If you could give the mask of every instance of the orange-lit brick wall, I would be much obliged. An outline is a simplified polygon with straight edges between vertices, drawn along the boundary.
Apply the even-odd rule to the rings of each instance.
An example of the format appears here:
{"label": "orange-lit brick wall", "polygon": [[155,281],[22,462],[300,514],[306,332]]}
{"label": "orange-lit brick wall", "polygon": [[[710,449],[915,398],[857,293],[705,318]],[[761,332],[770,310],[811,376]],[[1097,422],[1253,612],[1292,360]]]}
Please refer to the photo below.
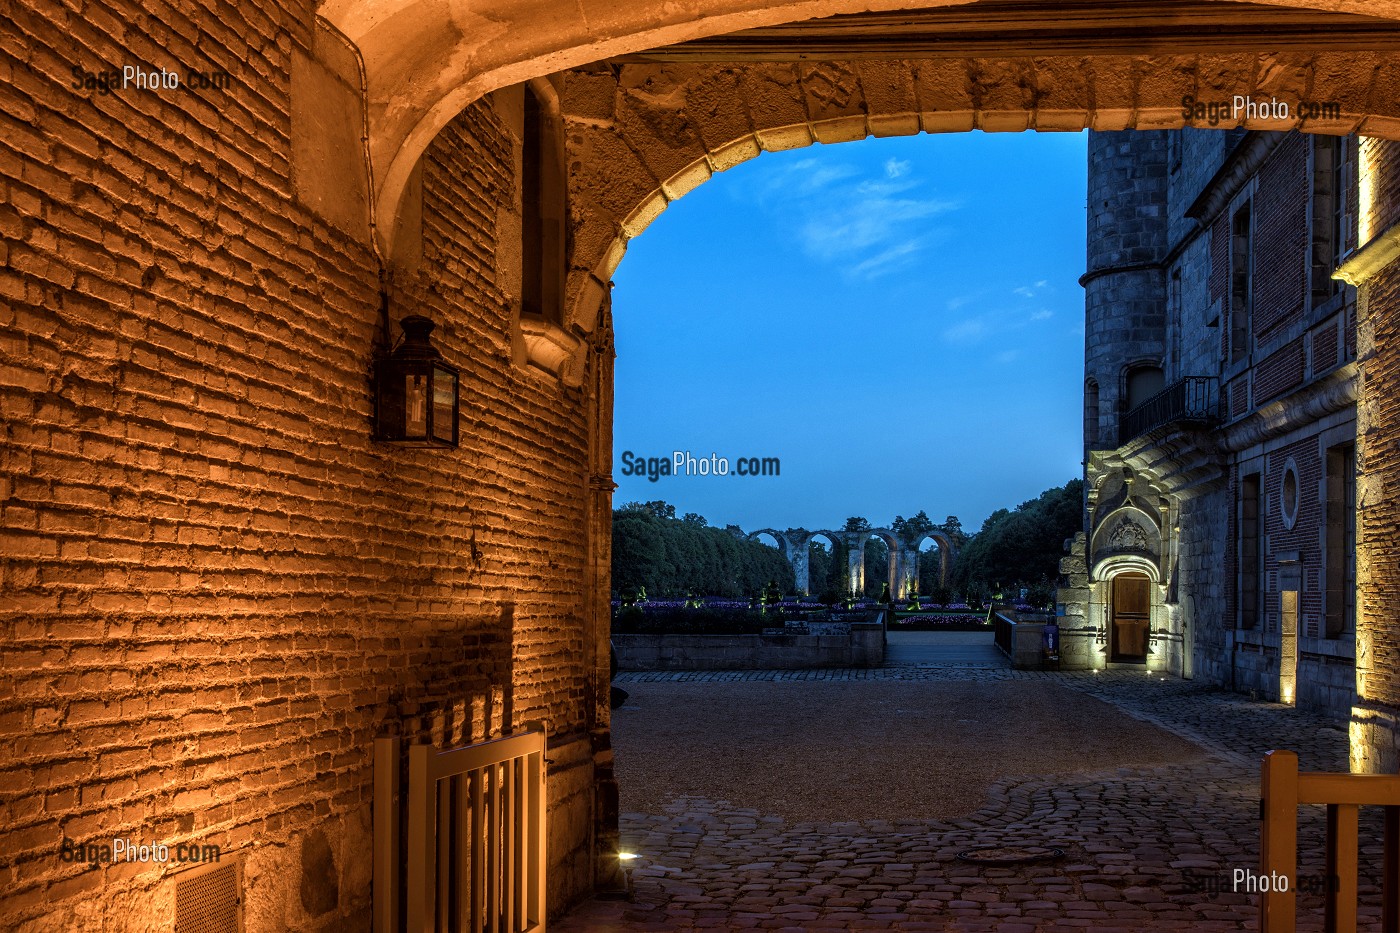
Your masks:
{"label": "orange-lit brick wall", "polygon": [[[497,240],[500,213],[517,210],[515,133],[489,101],[471,106],[424,156],[422,263],[392,289],[392,317],[422,312],[440,323],[434,340],[462,371],[462,447],[455,451],[401,451],[370,442],[370,362],[381,333],[376,264],[366,243],[298,203],[292,147],[291,56],[312,44],[311,6],[251,3],[194,21],[175,8],[75,13],[58,4],[6,8],[0,33],[0,394],[3,427],[0,729],[1,929],[65,929],[102,915],[108,929],[172,929],[171,889],[157,866],[92,869],[59,860],[61,841],[207,842],[244,861],[248,930],[338,929],[364,923],[369,903],[371,740],[389,733],[461,742],[531,720],[546,720],[554,736],[555,905],[587,888],[591,824],[590,657],[584,650],[585,496],[589,432],[582,393],[511,364],[510,307]],[[102,93],[70,87],[73,67],[98,71],[132,62],[230,72],[227,90]]]}

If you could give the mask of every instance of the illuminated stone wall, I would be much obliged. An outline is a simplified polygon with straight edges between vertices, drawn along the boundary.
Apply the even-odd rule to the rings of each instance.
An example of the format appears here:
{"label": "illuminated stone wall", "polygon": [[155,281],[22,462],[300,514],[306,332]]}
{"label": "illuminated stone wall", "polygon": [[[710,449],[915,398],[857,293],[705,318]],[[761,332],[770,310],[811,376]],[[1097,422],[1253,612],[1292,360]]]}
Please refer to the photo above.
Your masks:
{"label": "illuminated stone wall", "polygon": [[1400,235],[1400,155],[1393,146],[1369,141],[1362,149],[1361,226],[1377,244],[1372,257],[1368,257],[1360,290],[1358,355],[1366,372],[1358,405],[1358,557],[1357,708],[1353,711],[1352,740],[1353,770],[1392,774],[1400,769],[1400,622],[1400,514],[1396,514],[1400,501],[1400,448],[1395,440],[1400,432],[1400,367],[1400,262],[1395,245]]}

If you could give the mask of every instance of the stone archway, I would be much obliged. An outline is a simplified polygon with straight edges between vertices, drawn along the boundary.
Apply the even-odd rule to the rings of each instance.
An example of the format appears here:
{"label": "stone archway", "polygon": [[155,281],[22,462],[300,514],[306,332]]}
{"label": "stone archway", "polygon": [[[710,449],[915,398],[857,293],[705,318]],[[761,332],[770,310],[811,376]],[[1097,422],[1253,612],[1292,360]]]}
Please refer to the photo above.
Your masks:
{"label": "stone archway", "polygon": [[902,575],[903,596],[907,596],[912,581],[918,579],[920,550],[925,541],[932,540],[937,544],[939,551],[939,585],[946,587],[953,560],[957,550],[951,538],[942,532],[930,531],[922,534],[908,542],[905,559],[908,570]]}
{"label": "stone archway", "polygon": [[1400,94],[1388,90],[1400,76],[1400,66],[1385,53],[1353,54],[1260,54],[998,60],[972,59],[726,63],[627,63],[576,70],[562,74],[562,109],[568,128],[571,205],[575,223],[569,287],[568,324],[590,331],[602,296],[631,239],[639,234],[673,202],[715,175],[762,153],[873,137],[968,131],[1174,129],[1184,126],[1183,97],[1225,102],[1237,94],[1257,99],[1306,100],[1322,85],[1341,114],[1333,120],[1240,120],[1249,129],[1300,129],[1331,134],[1358,132],[1400,139]]}
{"label": "stone archway", "polygon": [[[871,11],[926,10],[955,5],[947,0],[696,0],[685,4],[648,0],[619,7],[600,1],[564,6],[509,0],[483,0],[467,9],[455,4],[424,4],[408,0],[326,0],[318,15],[349,39],[362,55],[369,119],[367,144],[377,171],[374,194],[382,231],[391,231],[418,159],[437,134],[467,105],[496,89],[610,58],[743,30]],[[1314,44],[1339,13],[1366,16],[1373,22],[1400,20],[1400,0],[1269,0],[1247,5],[1222,1],[1204,6],[1224,22],[1253,32],[1255,46],[1242,39],[1198,55],[1199,43],[1173,29],[1181,21],[1176,10],[1146,11],[1131,3],[1141,38],[1135,46],[1113,29],[1114,3],[1079,12],[1085,37],[1056,53],[1029,35],[1009,38],[982,62],[950,60],[935,85],[951,96],[928,108],[888,110],[887,114],[973,114],[966,128],[1009,129],[1028,112],[1032,118],[1020,128],[1169,128],[1179,105],[1183,80],[1194,88],[1228,94],[1235,88],[1328,88],[1331,98],[1342,100],[1351,128],[1389,136],[1395,135],[1396,93],[1369,94],[1372,80],[1393,83],[1393,75],[1349,51],[1299,57],[1238,55],[1241,48],[1298,47],[1270,37],[1260,18],[1284,10],[1312,11],[1319,28],[1303,36]],[[1164,49],[1192,54],[1158,58],[1147,65],[1137,51]],[[770,132],[816,121],[806,117],[758,128]],[[838,48],[812,57],[839,60]],[[1348,49],[1375,48],[1354,38]],[[1118,44],[1093,41],[1118,34]],[[1108,50],[1097,56],[1084,54],[1087,48]],[[392,235],[382,235],[385,250],[392,246]]]}

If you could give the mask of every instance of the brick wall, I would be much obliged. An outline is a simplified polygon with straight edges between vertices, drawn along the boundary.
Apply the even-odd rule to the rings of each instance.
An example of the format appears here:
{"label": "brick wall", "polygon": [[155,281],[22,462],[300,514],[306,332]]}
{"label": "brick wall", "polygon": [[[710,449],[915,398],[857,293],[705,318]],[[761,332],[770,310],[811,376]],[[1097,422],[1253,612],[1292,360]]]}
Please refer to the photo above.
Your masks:
{"label": "brick wall", "polygon": [[1305,359],[1303,341],[1300,336],[1279,349],[1257,364],[1253,376],[1254,405],[1260,405],[1292,388],[1302,385],[1305,372]]}
{"label": "brick wall", "polygon": [[[1262,479],[1268,504],[1264,525],[1268,543],[1264,566],[1266,585],[1264,609],[1268,616],[1268,630],[1277,632],[1279,624],[1279,556],[1285,552],[1296,552],[1304,575],[1299,601],[1299,634],[1316,635],[1308,630],[1309,621],[1315,631],[1322,607],[1317,572],[1321,565],[1323,506],[1320,494],[1324,465],[1324,458],[1317,436],[1310,436],[1276,447],[1266,456]],[[1283,512],[1285,470],[1291,460],[1295,466],[1298,480],[1297,509],[1293,526],[1287,527]]]}
{"label": "brick wall", "polygon": [[[489,102],[472,106],[435,141],[423,163],[423,261],[392,293],[393,318],[416,310],[440,322],[435,341],[462,372],[462,449],[453,452],[392,450],[370,442],[369,364],[381,334],[374,260],[365,243],[297,202],[289,58],[312,52],[311,6],[263,1],[192,20],[175,7],[6,7],[0,31],[0,404],[4,417],[0,626],[7,676],[0,690],[0,824],[1,928],[70,929],[105,914],[104,929],[170,929],[172,888],[152,865],[89,870],[59,861],[60,841],[204,842],[245,860],[248,930],[338,929],[364,923],[368,902],[370,743],[379,734],[467,741],[531,719],[548,720],[556,749],[554,864],[564,881],[550,893],[555,906],[587,886],[589,657],[584,650],[584,490],[588,437],[582,394],[527,374],[510,363],[510,309],[496,237],[500,212],[514,209],[516,156],[509,128]],[[97,71],[129,64],[229,71],[229,88],[204,92],[71,89],[72,67]]]}
{"label": "brick wall", "polygon": [[1218,303],[1220,318],[1219,334],[1221,359],[1228,359],[1230,334],[1229,315],[1230,237],[1230,214],[1226,211],[1220,214],[1212,224],[1210,230],[1210,253],[1209,298],[1212,303]]}
{"label": "brick wall", "polygon": [[1307,171],[1307,151],[1311,144],[1311,137],[1294,133],[1281,142],[1260,170],[1255,197],[1254,313],[1253,320],[1254,335],[1262,338],[1301,319],[1304,303],[1309,240],[1307,204],[1311,188]]}

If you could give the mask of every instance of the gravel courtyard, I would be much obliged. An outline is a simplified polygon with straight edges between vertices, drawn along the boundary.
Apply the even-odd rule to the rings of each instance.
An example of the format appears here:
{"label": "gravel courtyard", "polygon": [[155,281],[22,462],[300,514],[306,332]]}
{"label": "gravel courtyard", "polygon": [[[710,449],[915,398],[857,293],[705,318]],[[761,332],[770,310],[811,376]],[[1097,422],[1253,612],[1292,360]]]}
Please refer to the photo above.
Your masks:
{"label": "gravel courtyard", "polygon": [[[559,932],[718,929],[964,931],[968,933],[1035,933],[1039,931],[1239,931],[1257,928],[1255,897],[1230,889],[1233,870],[1257,867],[1259,762],[1268,748],[1294,749],[1304,770],[1346,771],[1346,732],[1328,720],[1183,681],[1127,672],[1094,674],[913,667],[864,671],[631,673],[617,679],[632,696],[614,720],[624,848],[639,853],[632,901],[587,901],[551,927]],[[1362,930],[1378,924],[1379,820],[1362,811]],[[1300,878],[1321,877],[1324,823],[1319,807],[1300,811]],[[1051,861],[1002,866],[971,863],[957,856],[984,847],[1055,847],[1064,853]],[[1321,930],[1321,896],[1300,894],[1299,930]]]}
{"label": "gravel courtyard", "polygon": [[769,681],[722,684],[671,682],[628,684],[630,700],[612,719],[623,811],[656,814],[677,797],[707,797],[794,821],[935,819],[965,816],[981,808],[991,785],[1001,777],[1090,771],[1126,765],[1152,765],[1203,760],[1202,748],[1124,713],[1102,701],[1044,679],[1002,682],[994,691],[978,681],[856,681],[834,682]]}

